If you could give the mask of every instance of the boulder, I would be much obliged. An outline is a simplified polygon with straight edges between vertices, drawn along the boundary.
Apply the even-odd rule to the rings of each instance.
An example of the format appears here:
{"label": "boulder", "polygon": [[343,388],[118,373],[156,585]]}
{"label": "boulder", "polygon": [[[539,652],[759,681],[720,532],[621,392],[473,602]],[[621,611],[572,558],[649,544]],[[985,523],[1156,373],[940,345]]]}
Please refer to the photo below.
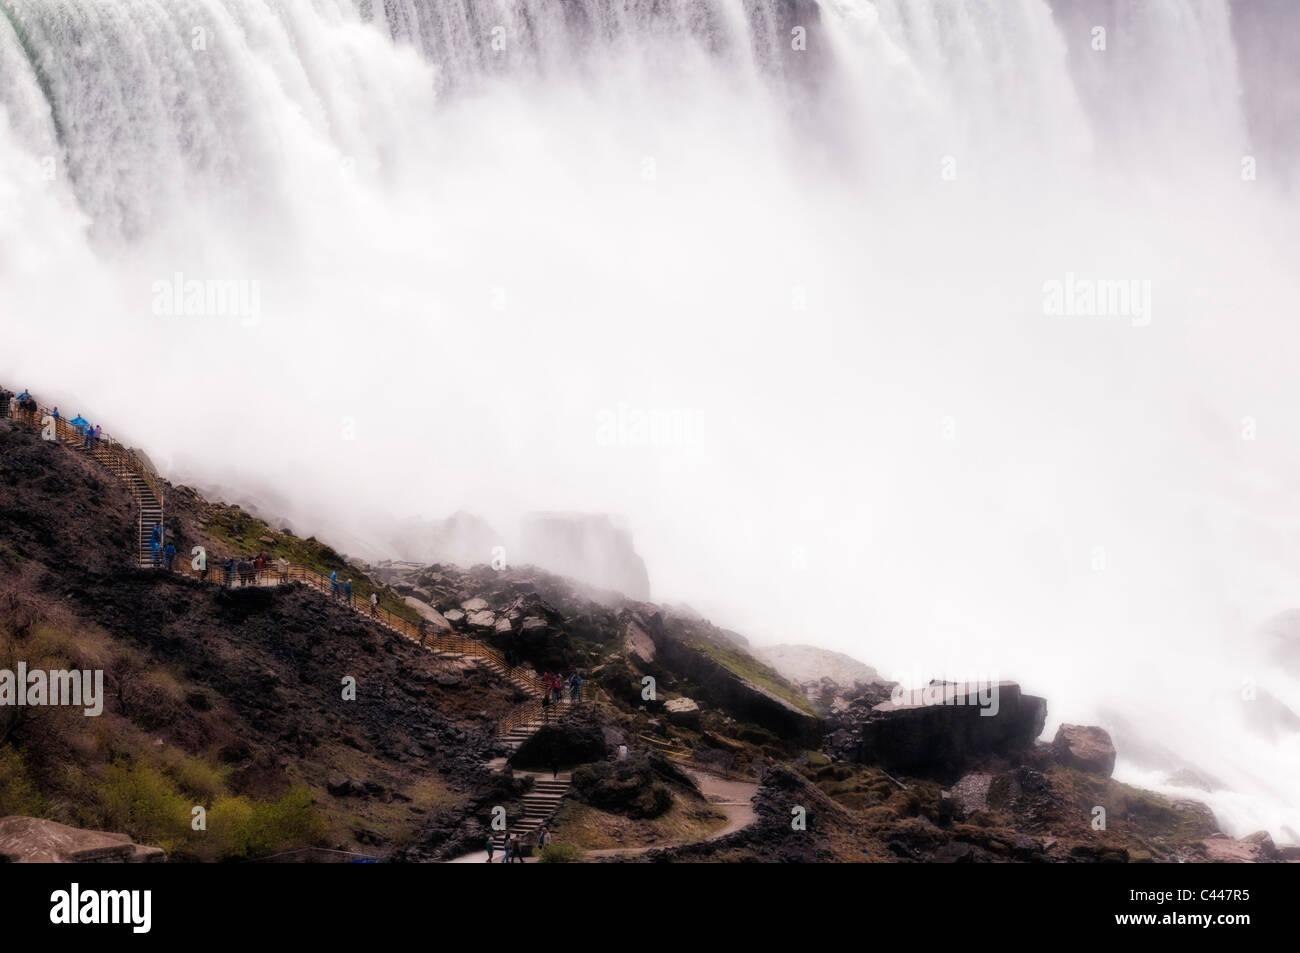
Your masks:
{"label": "boulder", "polygon": [[990,756],[1017,757],[1030,752],[1046,721],[1046,700],[1040,697],[1023,694],[1017,682],[1001,682],[985,688],[990,694],[985,696],[972,684],[934,682],[923,692],[903,693],[897,702],[893,699],[876,705],[860,727],[856,745],[849,749],[854,760],[917,776],[954,779],[975,762]]}
{"label": "boulder", "polygon": [[365,797],[368,792],[366,784],[356,779],[346,778],[327,781],[326,787],[329,792],[338,797]]}
{"label": "boulder", "polygon": [[484,599],[476,597],[462,602],[460,608],[468,614],[480,612],[489,608],[488,604]]}
{"label": "boulder", "polygon": [[543,727],[523,742],[510,759],[514,766],[522,768],[548,769],[553,765],[566,766],[602,760],[607,757],[608,749],[602,727],[593,719],[576,717]]}
{"label": "boulder", "polygon": [[467,623],[470,627],[480,629],[492,629],[495,625],[495,614],[489,610],[483,610],[470,613],[467,618]]}
{"label": "boulder", "polygon": [[1205,848],[1207,861],[1214,863],[1258,863],[1273,860],[1276,855],[1276,850],[1268,833],[1260,832],[1240,840],[1234,840],[1225,836],[1207,838],[1201,842]]}
{"label": "boulder", "polygon": [[1278,852],[1274,842],[1267,831],[1258,831],[1240,839],[1243,843],[1251,845],[1256,849],[1261,859],[1266,860],[1274,860],[1277,856]]}
{"label": "boulder", "polygon": [[659,781],[648,759],[639,757],[634,759],[586,765],[574,771],[572,777],[572,789],[575,796],[584,803],[605,811],[636,819],[658,817],[672,806],[673,800],[671,791]]}
{"label": "boulder", "polygon": [[108,863],[112,862],[131,863],[163,862],[167,858],[162,849],[135,844],[126,834],[79,829],[44,819],[13,815],[0,818],[0,861],[19,863]]}
{"label": "boulder", "polygon": [[703,631],[675,618],[668,627],[659,613],[648,615],[639,612],[631,614],[632,621],[654,641],[656,661],[698,685],[696,697],[710,706],[725,709],[738,720],[751,722],[768,730],[783,742],[808,748],[819,747],[826,725],[812,710],[795,704],[803,695],[792,685],[784,695],[777,690],[784,681],[781,676],[742,650],[712,637],[716,630]]}
{"label": "boulder", "polygon": [[701,712],[698,704],[691,699],[684,696],[668,700],[665,704],[664,709],[669,722],[675,725],[686,727],[695,727],[699,725]]}
{"label": "boulder", "polygon": [[655,644],[650,635],[639,625],[635,619],[629,619],[625,628],[624,645],[629,657],[646,665],[655,659]]}
{"label": "boulder", "polygon": [[1110,777],[1115,766],[1116,752],[1108,733],[1100,727],[1061,724],[1053,742],[1054,752],[1060,763],[1067,767],[1104,777]]}

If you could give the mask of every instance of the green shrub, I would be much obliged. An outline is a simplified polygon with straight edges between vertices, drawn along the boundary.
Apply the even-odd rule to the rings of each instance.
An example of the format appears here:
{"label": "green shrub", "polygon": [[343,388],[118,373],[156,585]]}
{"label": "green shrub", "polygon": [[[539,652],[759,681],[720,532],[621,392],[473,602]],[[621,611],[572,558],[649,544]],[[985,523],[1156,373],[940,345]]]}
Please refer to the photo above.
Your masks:
{"label": "green shrub", "polygon": [[46,809],[45,801],[32,783],[21,753],[11,745],[0,746],[0,816],[11,815],[42,816]]}
{"label": "green shrub", "polygon": [[577,846],[570,844],[557,844],[551,843],[541,848],[538,853],[538,863],[573,863],[581,860],[582,852]]}
{"label": "green shrub", "polygon": [[253,859],[281,851],[316,844],[326,835],[326,823],[314,808],[310,788],[296,786],[275,802],[257,803],[243,797],[230,797],[219,799],[208,813],[206,838],[199,834],[192,842],[197,855],[205,859]]}
{"label": "green shrub", "polygon": [[119,759],[107,765],[98,794],[105,829],[126,832],[137,842],[159,846],[171,854],[190,836],[191,800],[184,797],[172,781],[160,770],[143,761]]}

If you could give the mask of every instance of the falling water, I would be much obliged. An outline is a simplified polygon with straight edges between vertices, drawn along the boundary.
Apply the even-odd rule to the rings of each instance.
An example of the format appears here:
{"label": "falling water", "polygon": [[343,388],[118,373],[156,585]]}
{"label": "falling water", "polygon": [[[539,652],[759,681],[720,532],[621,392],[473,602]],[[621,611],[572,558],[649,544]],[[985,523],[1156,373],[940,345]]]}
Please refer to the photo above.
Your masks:
{"label": "falling water", "polygon": [[[6,382],[78,402],[150,450],[170,476],[223,487],[361,553],[380,554],[406,518],[470,508],[502,526],[529,509],[579,509],[624,513],[649,566],[656,599],[686,602],[760,641],[809,641],[853,653],[884,671],[995,670],[1050,698],[1050,719],[1106,723],[1120,742],[1120,776],[1207,799],[1229,830],[1296,839],[1300,736],[1277,708],[1243,708],[1243,685],[1300,711],[1297,677],[1264,653],[1255,628],[1296,603],[1298,387],[1293,372],[1300,41],[1296,14],[1282,0],[512,0],[0,0],[0,302]],[[1045,314],[1044,286],[1077,278],[1148,282],[1148,310],[1111,315]],[[610,446],[595,437],[599,414],[623,407],[691,415],[705,426],[662,446]],[[258,307],[233,313],[164,307],[184,281],[255,284]],[[1183,767],[1207,777],[1211,793],[1168,782]]]}

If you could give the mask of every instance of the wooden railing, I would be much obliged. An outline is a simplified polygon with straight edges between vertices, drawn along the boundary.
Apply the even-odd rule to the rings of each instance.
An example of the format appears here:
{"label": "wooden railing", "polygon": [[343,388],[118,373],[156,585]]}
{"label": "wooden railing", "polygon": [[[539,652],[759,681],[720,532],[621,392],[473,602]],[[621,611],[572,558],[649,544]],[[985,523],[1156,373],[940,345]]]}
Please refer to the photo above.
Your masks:
{"label": "wooden railing", "polygon": [[[545,691],[545,683],[537,676],[511,664],[499,649],[479,639],[447,629],[442,629],[429,622],[423,627],[384,608],[359,600],[355,593],[348,599],[340,582],[337,593],[330,579],[321,573],[297,564],[278,564],[273,561],[255,573],[253,586],[266,586],[301,583],[347,603],[357,613],[373,620],[413,642],[429,649],[479,658],[501,673],[523,684],[539,696]],[[206,559],[207,576],[193,567],[193,561],[178,554],[176,571],[212,582],[226,583],[226,572],[223,566]],[[231,581],[238,587],[240,573],[236,570]]]}
{"label": "wooden railing", "polygon": [[[503,735],[517,727],[545,719],[547,715],[540,698],[550,690],[541,678],[510,663],[502,651],[484,641],[427,623],[423,626],[397,615],[383,607],[357,601],[355,594],[348,600],[350,607],[413,642],[429,649],[479,659],[504,676],[520,684],[539,697],[516,708],[499,723],[498,730]],[[121,476],[127,471],[139,476],[154,495],[161,510],[164,498],[160,482],[134,452],[105,432],[89,447],[98,458]],[[300,565],[273,562],[255,572],[253,585],[262,586],[301,583],[340,600],[345,599],[341,582],[336,592],[329,578],[316,571]],[[62,442],[85,447],[84,435],[63,416],[55,418],[52,411],[39,405],[33,410],[20,410],[16,397],[8,401],[7,414],[40,429],[53,423],[54,433]],[[178,552],[173,570],[205,581],[236,586],[242,585],[237,569],[227,581],[224,567],[205,558],[206,571],[195,569],[190,558]],[[575,702],[565,697],[548,707],[558,717],[561,709],[572,710]],[[582,691],[594,693],[595,687],[584,683]],[[134,485],[126,481],[134,494]]]}
{"label": "wooden railing", "polygon": [[[163,507],[164,497],[161,483],[156,476],[131,449],[107,433],[102,433],[89,447],[99,457],[107,462],[111,460],[119,467],[140,477],[152,492],[159,507]],[[86,447],[84,432],[79,430],[64,416],[54,417],[53,410],[38,404],[33,411],[20,408],[15,396],[7,402],[7,415],[42,430],[52,423],[54,427],[53,433],[60,441],[79,447]]]}

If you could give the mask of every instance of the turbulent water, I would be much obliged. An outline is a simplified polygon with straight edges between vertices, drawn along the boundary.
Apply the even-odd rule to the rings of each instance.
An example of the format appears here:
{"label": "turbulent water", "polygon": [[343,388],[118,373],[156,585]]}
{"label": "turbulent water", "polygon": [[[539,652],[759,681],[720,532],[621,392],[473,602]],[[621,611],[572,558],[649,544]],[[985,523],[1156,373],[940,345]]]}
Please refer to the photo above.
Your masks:
{"label": "turbulent water", "polygon": [[[1297,602],[1299,384],[1293,371],[1300,138],[1300,14],[1286,0],[390,0],[0,0],[0,376],[147,446],[170,476],[231,486],[358,551],[379,551],[403,518],[471,509],[503,527],[529,509],[621,512],[647,560],[656,599],[683,601],[760,640],[828,644],[893,675],[978,674],[1017,678],[1052,702],[1050,721],[1102,721],[1120,739],[1122,776],[1162,786],[1176,768],[1195,767],[1215,790],[1168,787],[1209,801],[1230,831],[1300,832],[1300,734],[1240,697],[1248,684],[1300,711],[1300,685],[1264,655],[1255,627]],[[1085,293],[1096,280],[1133,290],[1108,313]]]}

